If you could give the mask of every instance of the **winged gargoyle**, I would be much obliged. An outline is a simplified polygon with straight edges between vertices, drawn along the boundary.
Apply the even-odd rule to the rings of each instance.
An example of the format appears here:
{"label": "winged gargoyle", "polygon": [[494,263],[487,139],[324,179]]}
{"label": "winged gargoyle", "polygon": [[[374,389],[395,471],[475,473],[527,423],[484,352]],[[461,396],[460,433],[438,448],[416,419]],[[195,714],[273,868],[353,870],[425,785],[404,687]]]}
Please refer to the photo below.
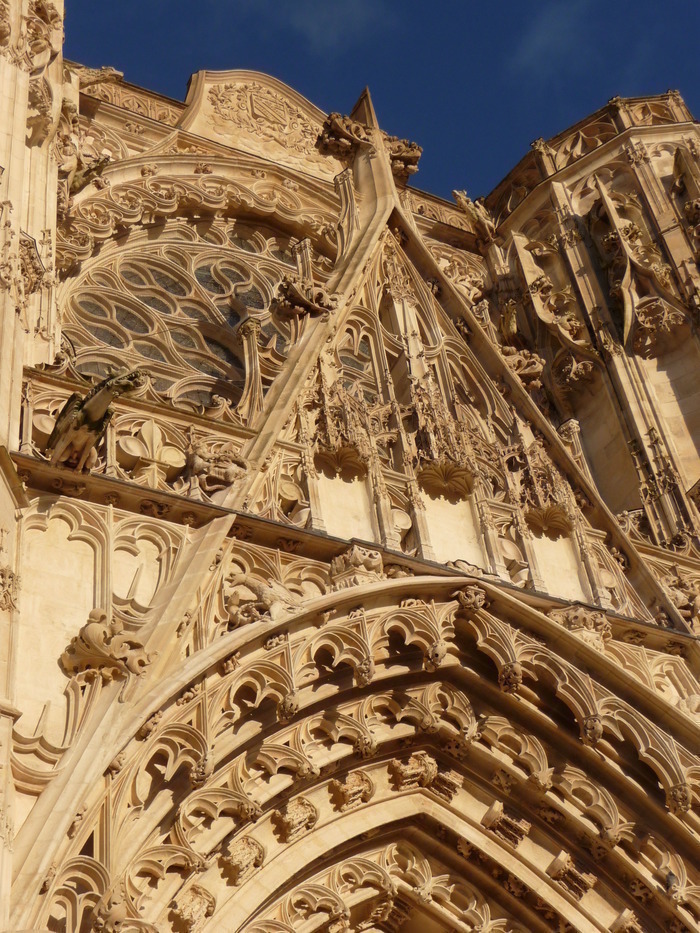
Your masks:
{"label": "winged gargoyle", "polygon": [[145,377],[140,371],[125,368],[102,380],[83,398],[77,393],[73,393],[60,411],[44,452],[51,464],[61,464],[77,471],[91,470],[97,462],[97,453],[96,449],[114,413],[110,405],[114,398],[144,385]]}

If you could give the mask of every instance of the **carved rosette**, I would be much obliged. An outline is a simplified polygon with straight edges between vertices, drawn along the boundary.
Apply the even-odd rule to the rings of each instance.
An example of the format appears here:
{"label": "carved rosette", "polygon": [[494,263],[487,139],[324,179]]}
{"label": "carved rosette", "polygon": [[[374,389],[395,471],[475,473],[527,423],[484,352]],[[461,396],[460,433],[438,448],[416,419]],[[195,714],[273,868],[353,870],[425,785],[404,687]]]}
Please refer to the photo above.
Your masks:
{"label": "carved rosette", "polygon": [[667,789],[666,794],[666,801],[668,809],[673,813],[677,815],[681,815],[690,811],[692,807],[693,795],[691,787],[686,783],[679,783]]}

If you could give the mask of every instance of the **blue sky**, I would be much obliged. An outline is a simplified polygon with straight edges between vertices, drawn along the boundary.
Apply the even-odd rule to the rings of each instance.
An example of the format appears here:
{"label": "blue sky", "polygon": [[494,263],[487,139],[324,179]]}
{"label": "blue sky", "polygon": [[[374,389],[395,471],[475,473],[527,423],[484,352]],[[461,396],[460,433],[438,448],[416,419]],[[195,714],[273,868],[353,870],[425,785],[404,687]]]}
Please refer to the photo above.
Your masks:
{"label": "blue sky", "polygon": [[365,86],[369,86],[381,125],[389,132],[415,141],[425,148],[415,186],[449,198],[452,188],[466,188],[472,197],[488,193],[528,149],[533,138],[552,136],[605,104],[612,96],[639,96],[679,88],[692,112],[700,119],[700,75],[696,42],[700,31],[700,0],[540,0],[536,4],[503,0],[432,0],[225,0],[111,0],[66,0],[66,56],[91,66],[112,65],[125,73],[125,80],[183,100],[189,75],[200,69],[252,68],[277,76],[326,111],[349,111]]}

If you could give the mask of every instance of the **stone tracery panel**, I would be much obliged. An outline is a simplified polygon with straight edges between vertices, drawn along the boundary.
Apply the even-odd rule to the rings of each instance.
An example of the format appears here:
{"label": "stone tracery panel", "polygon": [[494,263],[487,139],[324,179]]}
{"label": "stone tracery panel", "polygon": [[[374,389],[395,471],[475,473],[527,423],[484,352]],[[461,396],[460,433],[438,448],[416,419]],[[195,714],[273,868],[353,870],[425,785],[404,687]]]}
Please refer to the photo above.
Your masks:
{"label": "stone tracery panel", "polygon": [[[212,394],[222,395],[235,405],[241,400],[251,379],[258,377],[266,388],[275,377],[292,339],[291,325],[274,312],[275,288],[293,259],[288,237],[251,235],[244,225],[224,224],[215,232],[209,223],[202,228],[203,240],[178,237],[178,227],[164,229],[148,248],[122,250],[109,261],[94,263],[71,287],[66,297],[63,332],[74,348],[76,365],[80,371],[103,375],[107,366],[126,359],[149,370],[154,388],[190,404],[211,404]],[[214,240],[216,247],[205,245]]]}

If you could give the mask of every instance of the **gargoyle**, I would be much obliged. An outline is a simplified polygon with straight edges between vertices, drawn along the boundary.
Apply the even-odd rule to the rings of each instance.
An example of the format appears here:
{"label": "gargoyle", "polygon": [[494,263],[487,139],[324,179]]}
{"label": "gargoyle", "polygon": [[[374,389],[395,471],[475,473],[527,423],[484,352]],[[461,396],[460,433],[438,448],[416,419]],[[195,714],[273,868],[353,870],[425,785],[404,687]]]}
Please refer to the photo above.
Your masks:
{"label": "gargoyle", "polygon": [[325,287],[316,284],[310,279],[294,274],[285,275],[278,288],[279,310],[290,316],[302,316],[306,314],[317,314],[325,319],[338,307],[338,296],[334,293],[329,293]]}
{"label": "gargoyle", "polygon": [[44,452],[51,464],[62,464],[77,471],[91,470],[97,462],[96,447],[102,438],[113,415],[113,409],[109,407],[114,398],[144,385],[145,377],[139,370],[130,370],[125,368],[98,383],[83,399],[78,393],[73,393],[60,411]]}
{"label": "gargoyle", "polygon": [[496,225],[482,197],[474,201],[468,197],[465,190],[454,190],[452,193],[459,208],[472,220],[477,234],[487,244],[493,242],[496,238]]}
{"label": "gargoyle", "polygon": [[105,154],[100,157],[89,161],[79,160],[78,164],[72,176],[69,180],[68,189],[70,195],[76,194],[84,188],[95,178],[100,176],[107,165],[111,162],[112,158],[110,154]]}

